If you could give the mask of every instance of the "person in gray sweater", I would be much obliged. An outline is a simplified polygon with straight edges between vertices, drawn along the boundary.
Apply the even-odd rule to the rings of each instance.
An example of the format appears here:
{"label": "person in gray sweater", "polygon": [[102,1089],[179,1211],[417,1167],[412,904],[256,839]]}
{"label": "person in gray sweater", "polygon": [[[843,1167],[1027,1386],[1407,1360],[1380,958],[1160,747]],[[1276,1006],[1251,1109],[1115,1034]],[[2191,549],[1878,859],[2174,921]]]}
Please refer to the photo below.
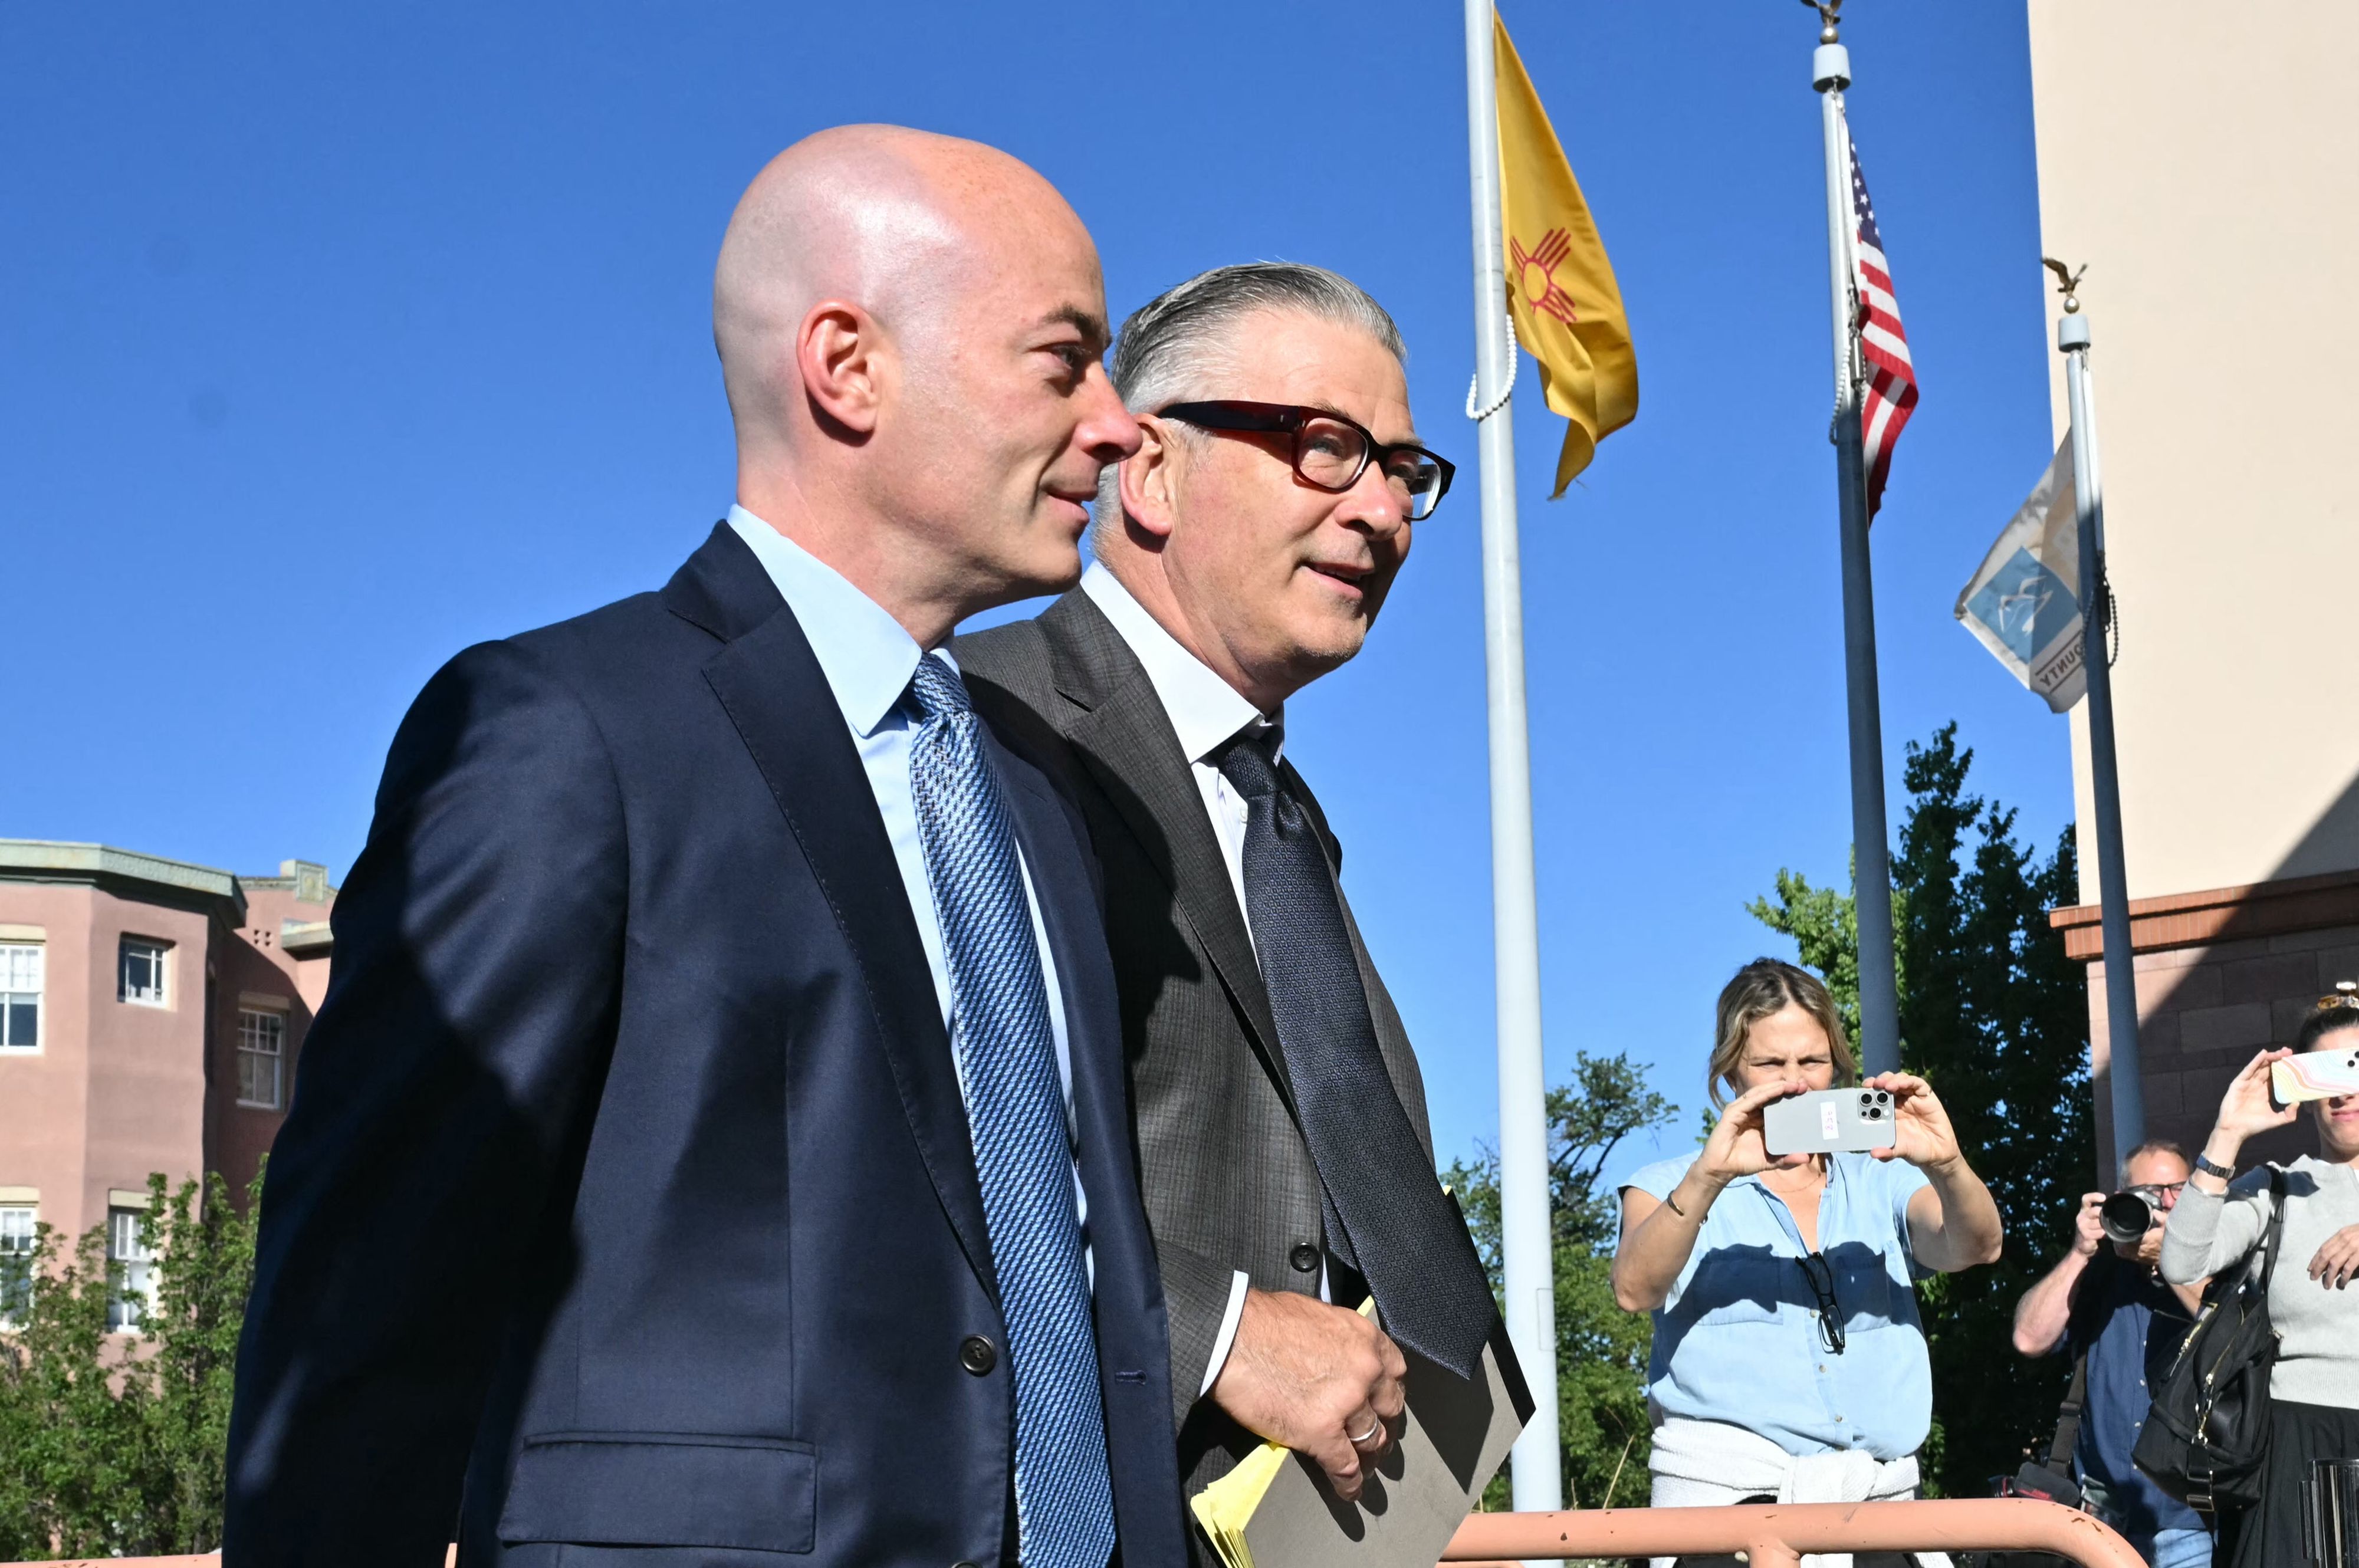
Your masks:
{"label": "person in gray sweater", "polygon": [[[2322,1152],[2280,1167],[2286,1189],[2286,1217],[2267,1305],[2281,1348],[2271,1376],[2270,1442],[2260,1501],[2238,1513],[2223,1512],[2216,1562],[2225,1568],[2260,1568],[2303,1561],[2302,1522],[2311,1459],[2359,1455],[2359,1292],[2348,1289],[2359,1272],[2359,1094],[2310,1102]],[[2236,1176],[2234,1166],[2247,1138],[2296,1121],[2299,1108],[2275,1105],[2270,1090],[2270,1066],[2298,1051],[2359,1049],[2359,998],[2345,990],[2321,1000],[2298,1033],[2295,1048],[2263,1051],[2233,1080],[2188,1184],[2169,1218],[2159,1264],[2166,1281],[2184,1283],[2248,1267],[2275,1212],[2267,1167]]]}

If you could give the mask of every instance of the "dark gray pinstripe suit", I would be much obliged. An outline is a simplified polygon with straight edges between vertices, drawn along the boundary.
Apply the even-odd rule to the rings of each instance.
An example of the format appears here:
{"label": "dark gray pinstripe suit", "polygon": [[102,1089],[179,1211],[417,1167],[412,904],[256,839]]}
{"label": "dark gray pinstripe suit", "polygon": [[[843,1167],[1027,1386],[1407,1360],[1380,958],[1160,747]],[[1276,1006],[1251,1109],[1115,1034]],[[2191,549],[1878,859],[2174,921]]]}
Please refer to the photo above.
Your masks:
{"label": "dark gray pinstripe suit", "polygon": [[[1262,1290],[1316,1293],[1322,1235],[1320,1178],[1293,1117],[1286,1069],[1245,921],[1186,757],[1141,663],[1096,604],[1076,588],[1038,617],[958,638],[953,649],[978,709],[1031,743],[1032,753],[1080,802],[1104,873],[1108,937],[1114,960],[1145,1202],[1169,1311],[1174,1412],[1180,1421],[1180,1463],[1190,1493],[1222,1475],[1259,1442],[1198,1395],[1237,1269]],[[1430,1165],[1431,1142],[1419,1071],[1400,1019],[1353,922],[1350,932],[1384,1060]],[[1289,763],[1283,771],[1315,819],[1335,866],[1342,852],[1317,805]]]}

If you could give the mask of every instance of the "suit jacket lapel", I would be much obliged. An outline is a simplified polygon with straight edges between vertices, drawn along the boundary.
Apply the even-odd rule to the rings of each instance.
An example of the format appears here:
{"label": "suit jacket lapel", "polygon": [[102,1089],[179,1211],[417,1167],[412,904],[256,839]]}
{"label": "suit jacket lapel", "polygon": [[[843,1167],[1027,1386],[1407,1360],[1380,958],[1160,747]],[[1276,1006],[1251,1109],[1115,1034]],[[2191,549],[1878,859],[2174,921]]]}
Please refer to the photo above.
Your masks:
{"label": "suit jacket lapel", "polygon": [[1144,669],[1103,613],[1079,589],[1067,593],[1040,618],[1052,655],[1059,689],[1084,710],[1067,733],[1163,880],[1246,1022],[1251,1040],[1291,1108],[1291,1087],[1266,994],[1244,918],[1188,762]]}
{"label": "suit jacket lapel", "polygon": [[[967,1116],[916,922],[869,782],[841,713],[803,632],[747,548],[724,525],[668,586],[664,597],[674,611],[727,640],[704,668],[705,678],[730,716],[801,848],[860,967],[890,1068],[922,1160],[971,1264],[988,1290],[995,1286]],[[745,624],[766,604],[762,619]]]}

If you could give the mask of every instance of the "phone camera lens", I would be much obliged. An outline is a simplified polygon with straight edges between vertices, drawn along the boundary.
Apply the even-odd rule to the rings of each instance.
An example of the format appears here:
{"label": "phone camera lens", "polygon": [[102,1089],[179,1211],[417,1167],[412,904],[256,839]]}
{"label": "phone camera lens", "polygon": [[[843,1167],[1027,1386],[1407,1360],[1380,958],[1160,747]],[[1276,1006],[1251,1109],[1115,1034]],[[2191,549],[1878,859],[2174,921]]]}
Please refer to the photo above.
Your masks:
{"label": "phone camera lens", "polygon": [[1862,1093],[1859,1097],[1861,1105],[1866,1106],[1874,1104],[1874,1097],[1872,1094],[1866,1093]]}

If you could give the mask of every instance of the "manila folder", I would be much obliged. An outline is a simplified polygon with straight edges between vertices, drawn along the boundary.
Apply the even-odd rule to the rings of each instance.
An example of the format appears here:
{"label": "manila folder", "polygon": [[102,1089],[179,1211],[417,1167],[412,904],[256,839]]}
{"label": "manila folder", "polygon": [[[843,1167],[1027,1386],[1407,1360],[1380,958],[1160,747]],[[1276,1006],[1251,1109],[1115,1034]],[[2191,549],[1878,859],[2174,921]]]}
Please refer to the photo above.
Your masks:
{"label": "manila folder", "polygon": [[1367,1469],[1357,1502],[1340,1499],[1315,1462],[1268,1443],[1192,1499],[1197,1520],[1227,1568],[1431,1568],[1502,1463],[1535,1408],[1503,1325],[1495,1320],[1475,1379],[1465,1379],[1402,1346],[1407,1364],[1405,1419],[1397,1443]]}

